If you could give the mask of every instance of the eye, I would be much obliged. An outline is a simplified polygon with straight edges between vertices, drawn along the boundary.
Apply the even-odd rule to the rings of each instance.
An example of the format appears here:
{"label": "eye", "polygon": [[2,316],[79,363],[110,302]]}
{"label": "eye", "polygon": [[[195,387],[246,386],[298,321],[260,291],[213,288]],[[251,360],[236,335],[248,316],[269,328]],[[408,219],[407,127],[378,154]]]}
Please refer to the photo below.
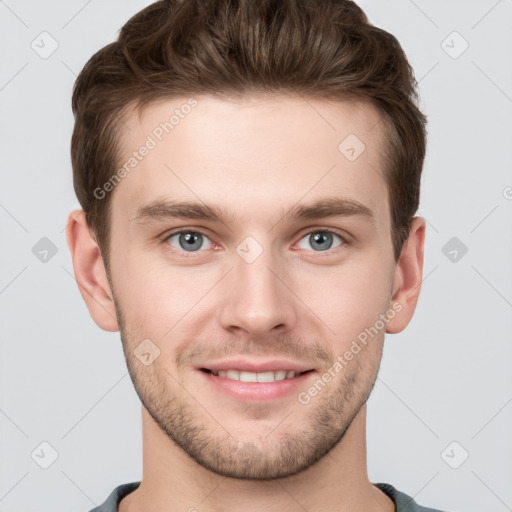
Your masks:
{"label": "eye", "polygon": [[[311,245],[315,251],[319,252],[328,250],[341,245],[345,243],[345,240],[339,235],[332,231],[328,230],[316,230],[303,237],[299,243],[300,244],[304,240]],[[333,238],[335,237],[342,241],[333,247]],[[304,249],[308,249],[310,248],[299,245],[299,247]]]}
{"label": "eye", "polygon": [[[165,238],[164,242],[168,243],[175,248],[179,250],[183,250],[187,252],[197,252],[201,249],[208,249],[212,247],[212,243],[206,235],[196,231],[186,230],[181,230],[183,231],[176,232]],[[204,245],[206,242],[206,248]],[[176,242],[178,246],[175,245]]]}
{"label": "eye", "polygon": [[[184,251],[189,253],[200,252],[203,250],[211,249],[214,245],[210,239],[204,234],[198,231],[190,230],[182,230],[169,234],[163,241],[179,251]],[[308,250],[312,247],[315,252],[324,252],[347,243],[342,236],[330,230],[324,229],[310,232],[299,241],[299,248]],[[310,244],[310,247],[305,246],[304,244]],[[336,238],[339,240],[336,244]]]}

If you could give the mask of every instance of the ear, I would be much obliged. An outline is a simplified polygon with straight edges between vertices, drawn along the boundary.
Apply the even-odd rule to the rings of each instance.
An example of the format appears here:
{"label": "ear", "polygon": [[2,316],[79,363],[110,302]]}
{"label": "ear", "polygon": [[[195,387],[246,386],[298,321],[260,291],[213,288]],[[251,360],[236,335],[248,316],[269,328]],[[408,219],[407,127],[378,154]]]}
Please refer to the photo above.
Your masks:
{"label": "ear", "polygon": [[401,254],[396,267],[394,281],[392,297],[393,309],[398,313],[387,322],[386,332],[392,334],[401,332],[409,323],[414,313],[421,289],[424,257],[425,221],[422,217],[414,217],[408,237],[402,248]]}
{"label": "ear", "polygon": [[104,330],[113,332],[119,330],[113,297],[107,277],[103,259],[96,241],[91,235],[83,210],[75,210],[69,214],[66,232],[67,241],[71,254],[75,277],[77,284],[91,316],[97,325]]}

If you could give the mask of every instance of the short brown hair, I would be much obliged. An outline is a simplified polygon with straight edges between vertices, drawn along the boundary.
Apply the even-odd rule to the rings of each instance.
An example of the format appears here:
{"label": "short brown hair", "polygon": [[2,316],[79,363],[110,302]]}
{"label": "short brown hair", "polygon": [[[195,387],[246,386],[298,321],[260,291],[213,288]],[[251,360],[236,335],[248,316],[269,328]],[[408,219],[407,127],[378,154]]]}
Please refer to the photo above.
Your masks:
{"label": "short brown hair", "polygon": [[352,0],[159,0],[135,15],[122,27],[118,40],[99,50],[86,64],[75,82],[72,101],[75,122],[71,146],[74,186],[76,194],[100,248],[108,273],[110,236],[110,194],[99,200],[93,192],[113,175],[121,156],[120,137],[124,116],[130,107],[136,107],[140,113],[143,107],[154,100],[194,94],[207,94],[231,99],[257,93],[299,94],[304,97],[338,100],[353,98],[372,103],[382,116],[387,160],[385,175],[392,223],[392,237],[394,256],[397,262],[419,204],[421,174],[426,148],[426,118],[418,108],[417,84],[411,67],[397,39],[387,32],[370,24],[365,14]]}

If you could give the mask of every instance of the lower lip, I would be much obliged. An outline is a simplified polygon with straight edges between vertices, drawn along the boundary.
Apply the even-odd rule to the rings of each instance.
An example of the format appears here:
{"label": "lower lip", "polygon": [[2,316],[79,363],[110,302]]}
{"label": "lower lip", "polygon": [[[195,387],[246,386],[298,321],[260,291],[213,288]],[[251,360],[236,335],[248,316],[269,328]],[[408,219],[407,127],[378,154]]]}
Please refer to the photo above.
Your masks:
{"label": "lower lip", "polygon": [[311,371],[299,375],[293,378],[284,380],[266,383],[244,382],[234,380],[223,377],[217,376],[202,370],[198,370],[208,382],[210,384],[217,389],[235,398],[245,400],[258,400],[256,401],[279,399],[297,391],[302,387],[304,387],[307,380],[310,379],[315,372]]}

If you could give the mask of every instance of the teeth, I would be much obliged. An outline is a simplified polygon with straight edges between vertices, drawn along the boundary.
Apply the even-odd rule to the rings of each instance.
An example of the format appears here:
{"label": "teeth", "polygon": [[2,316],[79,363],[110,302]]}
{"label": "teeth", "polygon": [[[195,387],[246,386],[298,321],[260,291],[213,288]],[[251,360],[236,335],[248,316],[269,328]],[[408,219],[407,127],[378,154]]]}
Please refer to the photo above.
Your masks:
{"label": "teeth", "polygon": [[[283,380],[285,380],[287,377],[287,372],[284,370],[278,370],[280,371],[276,371],[274,375],[274,380],[278,381]],[[291,372],[294,373],[296,372]],[[272,373],[271,371],[270,373]]]}
{"label": "teeth", "polygon": [[226,373],[226,377],[233,380],[240,380],[240,372],[239,372],[236,370],[227,370]]}
{"label": "teeth", "polygon": [[243,382],[273,382],[293,378],[299,373],[294,371],[279,370],[275,372],[270,371],[268,372],[257,373],[244,371],[232,370],[220,370],[216,372],[211,372],[215,375],[233,380],[237,380]]}

